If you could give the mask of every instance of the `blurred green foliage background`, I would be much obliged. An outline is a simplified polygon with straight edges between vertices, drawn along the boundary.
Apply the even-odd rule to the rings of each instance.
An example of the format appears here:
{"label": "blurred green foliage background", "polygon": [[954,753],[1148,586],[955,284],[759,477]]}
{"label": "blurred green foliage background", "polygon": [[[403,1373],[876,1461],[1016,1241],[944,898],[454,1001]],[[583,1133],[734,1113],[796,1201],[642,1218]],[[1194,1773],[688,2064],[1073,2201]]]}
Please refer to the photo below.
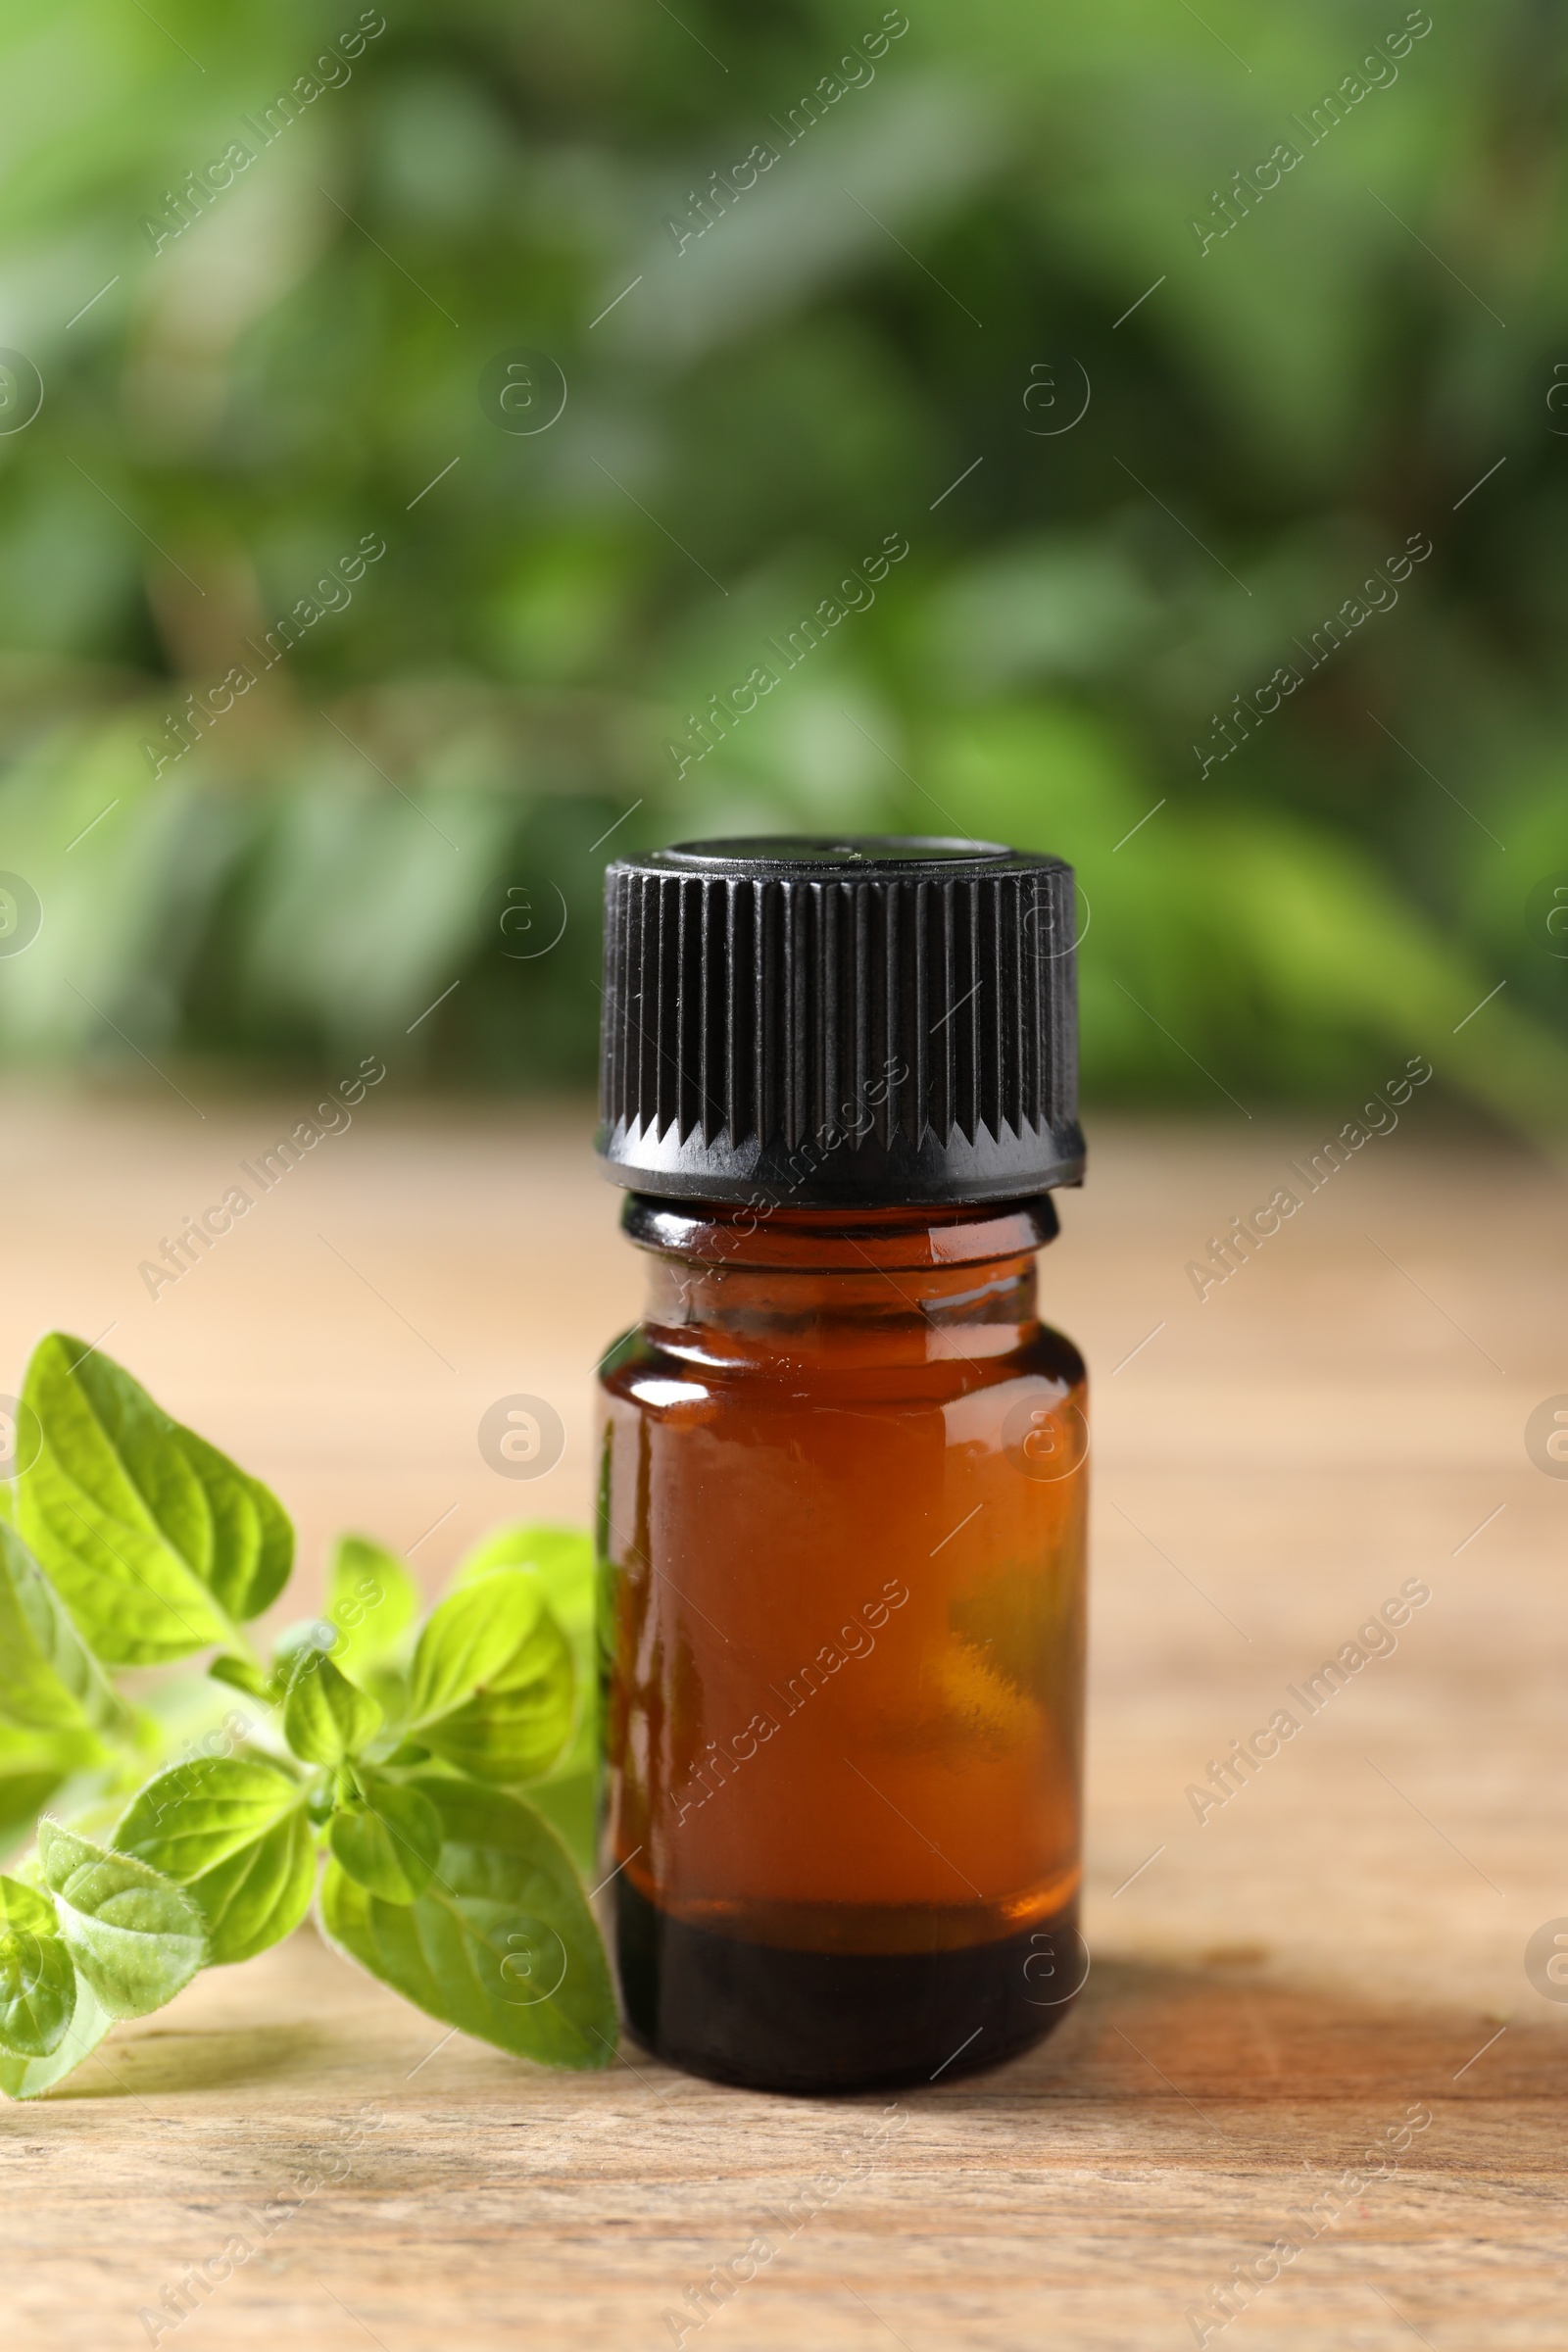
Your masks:
{"label": "blurred green foliage background", "polygon": [[[599,876],[612,853],[713,830],[890,828],[997,836],[1072,858],[1083,885],[1084,1067],[1092,1096],[1210,1105],[1340,1094],[1425,1053],[1445,1084],[1529,1130],[1568,1122],[1568,969],[1546,928],[1553,876],[1568,884],[1561,635],[1568,609],[1568,339],[1561,13],[1529,0],[1104,0],[1092,11],[1001,0],[741,7],[732,0],[412,0],[379,14],[291,1],[16,0],[1,37],[0,863],[37,890],[43,930],[0,968],[0,1050],[17,1060],[220,1056],[256,1070],[382,1053],[444,1082],[555,1085],[586,1079],[596,1050]],[[699,762],[691,721],[893,533],[908,556]],[[1308,669],[1313,637],[1412,536],[1433,548],[1387,601]],[[239,663],[256,682],[176,760],[169,720]],[[1266,718],[1252,699],[1283,663],[1303,680]],[[337,590],[327,568],[379,538],[386,553]],[[1242,694],[1254,715],[1228,759],[1216,721]],[[532,371],[504,412],[497,374],[521,350]],[[268,631],[294,612],[300,641],[269,666]]]}

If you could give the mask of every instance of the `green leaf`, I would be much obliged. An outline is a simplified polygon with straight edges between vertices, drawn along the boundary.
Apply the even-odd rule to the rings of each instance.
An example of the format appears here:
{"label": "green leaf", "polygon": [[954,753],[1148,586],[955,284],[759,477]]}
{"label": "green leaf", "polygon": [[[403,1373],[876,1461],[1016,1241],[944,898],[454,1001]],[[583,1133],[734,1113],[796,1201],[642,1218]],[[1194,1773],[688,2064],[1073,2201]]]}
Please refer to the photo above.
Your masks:
{"label": "green leaf", "polygon": [[0,2055],[0,2091],[17,2100],[38,2096],[63,2080],[87,2058],[112,2029],[115,2019],[99,2002],[90,1985],[79,1974],[75,1981],[74,2013],[60,2045],[47,2058],[22,2059]]}
{"label": "green leaf", "polygon": [[292,1560],[293,1531],[274,1496],[216,1449],[165,1414],[130,1376],[104,1355],[58,1332],[40,1342],[27,1368],[23,1399],[38,1416],[43,1442],[36,1461],[19,1482],[17,1527],[63,1597],[80,1633],[102,1659],[119,1663],[155,1663],[216,1643],[241,1648],[234,1624],[267,1608],[286,1580]]}
{"label": "green leaf", "polygon": [[38,1854],[45,1882],[57,1899],[63,1933],[78,1971],[113,2018],[135,2018],[164,2006],[193,1978],[206,1957],[206,1937],[199,1910],[166,1876],[128,1855],[104,1851],[46,1818],[38,1826]]}
{"label": "green leaf", "polygon": [[114,1848],[145,1863],[184,1890],[199,1911],[207,1933],[209,1965],[228,1965],[248,1959],[290,1934],[307,1913],[316,1876],[316,1850],[301,1785],[275,1765],[257,1757],[201,1758],[159,1775],[141,1790],[114,1833]]}
{"label": "green leaf", "polygon": [[53,1902],[37,1889],[9,1877],[0,1877],[0,2051],[16,2059],[47,2058],[61,2044],[72,2022],[76,2000],[76,1976]]}
{"label": "green leaf", "polygon": [[418,1585],[405,1564],[387,1549],[367,1537],[350,1534],[337,1539],[329,1564],[322,1617],[336,1629],[339,1638],[331,1653],[338,1662],[360,1670],[379,1664],[393,1655],[418,1615],[422,1596]]}
{"label": "green leaf", "polygon": [[580,1874],[585,1877],[595,1867],[600,1845],[600,1775],[596,1764],[593,1769],[564,1774],[558,1763],[549,1776],[530,1785],[528,1800],[564,1840]]}
{"label": "green leaf", "polygon": [[0,1718],[39,1731],[126,1732],[131,1717],[80,1638],[64,1603],[18,1535],[7,1525],[0,1523]]}
{"label": "green leaf", "polygon": [[360,1770],[360,1795],[339,1805],[331,1817],[329,1836],[332,1854],[352,1880],[389,1903],[409,1904],[428,1886],[442,1844],[442,1819],[427,1796],[416,1788]]}
{"label": "green leaf", "polygon": [[499,1569],[461,1587],[438,1605],[421,1633],[412,1665],[408,1718],[401,1729],[478,1779],[511,1784],[541,1776],[560,1755],[572,1729],[575,1677],[570,1646],[546,1602],[538,1578],[511,1569]]}
{"label": "green leaf", "polygon": [[501,1567],[526,1569],[538,1577],[555,1615],[567,1628],[580,1617],[592,1622],[594,1598],[594,1557],[591,1538],[581,1530],[544,1523],[531,1523],[498,1529],[482,1540],[460,1563],[451,1582],[454,1591]]}
{"label": "green leaf", "polygon": [[170,1427],[181,1452],[200,1482],[212,1519],[212,1546],[205,1579],[222,1609],[237,1623],[247,1622],[269,1607],[287,1582],[293,1565],[294,1534],[292,1524],[272,1492],[190,1429],[172,1422]]}
{"label": "green leaf", "polygon": [[273,1694],[267,1673],[252,1660],[225,1654],[213,1659],[208,1668],[208,1676],[266,1702],[270,1701]]}
{"label": "green leaf", "polygon": [[335,1860],[328,1863],[319,1899],[324,1932],[348,1955],[437,2020],[538,2063],[583,2070],[607,2067],[614,2058],[618,2025],[606,1955],[569,1858],[554,1834],[529,1807],[502,1793],[428,1775],[416,1783],[440,1815],[443,1837],[436,1877],[412,1904],[387,1903],[351,1879]]}
{"label": "green leaf", "polygon": [[486,1538],[458,1565],[454,1590],[501,1567],[536,1577],[571,1649],[575,1681],[575,1710],[572,1731],[531,1799],[564,1838],[582,1872],[593,1868],[598,1842],[598,1791],[601,1742],[599,1663],[596,1651],[597,1576],[593,1539],[581,1530],[541,1523],[503,1528]]}
{"label": "green leaf", "polygon": [[296,1755],[305,1761],[336,1766],[361,1752],[382,1724],[381,1709],[375,1700],[353,1683],[320,1650],[307,1649],[296,1658],[289,1675],[283,1716],[283,1735]]}

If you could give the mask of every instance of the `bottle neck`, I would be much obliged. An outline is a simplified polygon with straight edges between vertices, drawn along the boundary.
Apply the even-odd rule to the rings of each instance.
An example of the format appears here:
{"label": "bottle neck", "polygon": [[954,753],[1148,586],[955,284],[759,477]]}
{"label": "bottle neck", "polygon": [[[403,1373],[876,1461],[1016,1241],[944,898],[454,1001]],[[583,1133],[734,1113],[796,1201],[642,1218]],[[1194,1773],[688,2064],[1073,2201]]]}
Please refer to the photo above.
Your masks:
{"label": "bottle neck", "polygon": [[633,1194],[622,1217],[627,1235],[650,1254],[650,1287],[645,1328],[663,1351],[696,1363],[744,1365],[915,1363],[1004,1355],[1028,1343],[1038,1328],[1035,1252],[1058,1231],[1050,1197],[988,1206],[801,1209],[667,1202]]}

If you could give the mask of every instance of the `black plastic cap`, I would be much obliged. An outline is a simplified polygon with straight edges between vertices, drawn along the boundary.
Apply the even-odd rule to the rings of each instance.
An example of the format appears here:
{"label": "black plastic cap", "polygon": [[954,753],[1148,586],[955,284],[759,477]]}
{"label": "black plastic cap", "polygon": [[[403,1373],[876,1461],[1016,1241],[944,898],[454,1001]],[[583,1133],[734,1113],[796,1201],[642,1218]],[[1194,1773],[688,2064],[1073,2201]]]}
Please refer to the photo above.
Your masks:
{"label": "black plastic cap", "polygon": [[1081,1182],[1085,1151],[1077,1119],[1074,885],[1063,861],[992,844],[943,839],[758,837],[685,844],[608,868],[599,1151],[612,1181],[661,1198],[860,1206],[998,1200]]}

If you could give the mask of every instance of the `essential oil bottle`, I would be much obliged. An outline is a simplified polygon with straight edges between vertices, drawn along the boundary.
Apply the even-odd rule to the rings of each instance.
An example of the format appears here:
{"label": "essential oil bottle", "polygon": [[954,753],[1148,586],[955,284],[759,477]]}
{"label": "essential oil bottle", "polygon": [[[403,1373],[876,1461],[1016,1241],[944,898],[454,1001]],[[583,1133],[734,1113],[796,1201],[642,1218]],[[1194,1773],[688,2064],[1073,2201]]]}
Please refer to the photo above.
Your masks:
{"label": "essential oil bottle", "polygon": [[1057,2022],[1088,1969],[1078,1926],[1088,1428],[1080,1354],[1036,1315],[1036,1252],[1057,1233],[1051,1188],[1079,1183],[1072,871],[1058,859],[959,840],[759,838],[691,843],[609,869],[600,1154],[628,1192],[623,1229],[648,1257],[648,1311],[604,1361],[598,1530],[607,1737],[607,1829],[619,1983],[631,2033],[669,2063],[726,2082],[815,2093],[950,2079],[1022,2051]]}

